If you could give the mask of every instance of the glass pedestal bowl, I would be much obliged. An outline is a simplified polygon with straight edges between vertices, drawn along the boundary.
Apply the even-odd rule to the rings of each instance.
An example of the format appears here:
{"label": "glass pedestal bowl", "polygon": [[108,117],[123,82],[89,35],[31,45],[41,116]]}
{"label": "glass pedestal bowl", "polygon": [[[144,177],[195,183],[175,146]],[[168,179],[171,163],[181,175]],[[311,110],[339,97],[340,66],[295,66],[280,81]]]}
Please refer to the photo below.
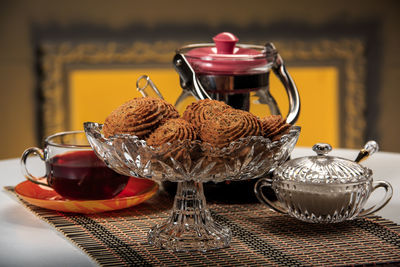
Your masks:
{"label": "glass pedestal bowl", "polygon": [[97,155],[111,168],[117,172],[126,175],[152,179],[160,182],[166,180],[179,183],[170,217],[163,224],[155,225],[149,232],[147,241],[154,246],[174,251],[205,251],[229,246],[231,239],[231,233],[230,229],[215,222],[212,218],[204,197],[203,182],[221,182],[227,180],[242,180],[262,177],[282,163],[288,158],[298,139],[301,127],[293,126],[288,134],[282,136],[280,140],[273,142],[269,139],[258,136],[243,138],[232,143],[227,147],[220,149],[215,148],[208,144],[197,141],[179,141],[172,143],[168,143],[158,148],[147,146],[146,142],[134,136],[124,134],[106,138],[102,134],[102,125],[86,121],[84,128],[89,142]]}

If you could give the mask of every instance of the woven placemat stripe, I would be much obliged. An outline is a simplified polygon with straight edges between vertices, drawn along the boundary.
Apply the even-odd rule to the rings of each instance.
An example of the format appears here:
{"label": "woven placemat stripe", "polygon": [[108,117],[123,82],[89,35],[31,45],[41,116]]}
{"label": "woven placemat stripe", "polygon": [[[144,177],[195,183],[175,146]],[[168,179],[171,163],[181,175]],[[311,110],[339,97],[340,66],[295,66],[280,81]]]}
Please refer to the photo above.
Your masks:
{"label": "woven placemat stripe", "polygon": [[400,248],[400,226],[382,219],[376,216],[374,217],[367,218],[364,220],[356,220],[355,223],[361,228],[382,239],[384,242],[389,243]]}
{"label": "woven placemat stripe", "polygon": [[[80,225],[94,237],[97,240],[106,246],[114,254],[116,254],[123,259],[124,263],[131,265],[142,266],[151,266],[139,253],[132,248],[132,246],[124,242],[118,238],[109,231],[104,227],[93,220],[85,216],[81,215],[79,216],[70,216],[66,218]],[[90,242],[90,239],[87,240]]]}
{"label": "woven placemat stripe", "polygon": [[223,216],[219,214],[214,211],[211,211],[213,218],[218,222],[230,228],[233,236],[240,239],[244,243],[251,248],[256,252],[263,255],[263,256],[267,257],[275,262],[280,265],[301,266],[302,264],[295,259],[288,255],[284,252],[272,246],[262,239],[257,236],[252,232],[239,226],[235,223]]}

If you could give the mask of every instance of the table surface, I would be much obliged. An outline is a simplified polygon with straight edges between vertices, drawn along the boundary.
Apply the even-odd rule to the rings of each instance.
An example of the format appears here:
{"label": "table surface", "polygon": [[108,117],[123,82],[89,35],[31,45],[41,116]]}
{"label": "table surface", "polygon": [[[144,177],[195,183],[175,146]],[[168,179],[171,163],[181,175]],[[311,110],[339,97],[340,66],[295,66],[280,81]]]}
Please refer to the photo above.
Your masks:
{"label": "table surface", "polygon": [[[96,266],[95,262],[91,260],[88,256],[70,242],[64,238],[64,236],[49,225],[34,215],[3,189],[4,186],[14,186],[25,180],[21,172],[20,167],[19,159],[0,160],[0,187],[1,185],[0,197],[0,266]],[[374,180],[385,180],[391,183],[394,192],[391,200],[386,207],[376,214],[400,224],[400,179],[400,153],[396,153],[378,152],[362,163],[364,165],[373,170],[374,174]],[[349,159],[355,159],[358,153],[356,150],[342,149],[335,149],[329,155],[338,156]],[[310,148],[306,148],[296,147],[292,154],[292,158],[314,154]],[[383,195],[383,190],[378,190],[371,195],[366,205],[366,207],[380,200]],[[44,167],[40,162],[31,161],[31,166],[34,170],[34,174],[44,172]]]}

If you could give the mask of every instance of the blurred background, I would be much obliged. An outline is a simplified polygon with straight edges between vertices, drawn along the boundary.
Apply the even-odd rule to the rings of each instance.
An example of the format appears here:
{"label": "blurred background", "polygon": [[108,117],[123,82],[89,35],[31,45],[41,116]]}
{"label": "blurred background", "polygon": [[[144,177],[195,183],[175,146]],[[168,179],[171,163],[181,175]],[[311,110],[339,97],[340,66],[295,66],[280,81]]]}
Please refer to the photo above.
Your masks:
{"label": "blurred background", "polygon": [[[299,89],[303,109],[298,124],[304,128],[298,145],[311,146],[313,142],[328,141],[336,147],[361,147],[367,139],[376,139],[383,151],[400,152],[400,103],[400,55],[400,2],[395,0],[358,1],[350,0],[324,1],[314,0],[292,1],[287,0],[275,1],[258,0],[238,1],[160,1],[127,1],[85,0],[53,1],[49,0],[23,1],[1,0],[0,5],[0,148],[0,159],[19,157],[25,148],[32,146],[40,146],[45,136],[59,130],[79,129],[82,121],[89,120],[100,121],[119,104],[135,95],[135,80],[141,74],[149,74],[166,96],[167,100],[173,103],[179,94],[179,79],[171,64],[175,49],[184,44],[196,42],[210,42],[212,37],[222,31],[233,31],[241,41],[257,43],[275,42]],[[283,114],[287,108],[284,93],[276,92],[280,104]],[[271,90],[278,90],[280,82],[271,80]]]}

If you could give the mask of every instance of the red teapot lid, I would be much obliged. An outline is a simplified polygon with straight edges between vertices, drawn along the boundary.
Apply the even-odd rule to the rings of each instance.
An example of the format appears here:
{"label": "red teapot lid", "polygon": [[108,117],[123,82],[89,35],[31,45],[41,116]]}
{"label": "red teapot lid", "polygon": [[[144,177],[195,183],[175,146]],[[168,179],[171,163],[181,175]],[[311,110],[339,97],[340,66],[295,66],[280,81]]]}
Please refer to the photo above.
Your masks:
{"label": "red teapot lid", "polygon": [[266,58],[265,46],[247,45],[236,45],[239,39],[234,34],[227,32],[221,32],[213,38],[214,44],[201,44],[188,46],[189,50],[183,53],[186,57],[196,73],[215,74],[249,74],[266,72],[270,69],[270,65]]}

